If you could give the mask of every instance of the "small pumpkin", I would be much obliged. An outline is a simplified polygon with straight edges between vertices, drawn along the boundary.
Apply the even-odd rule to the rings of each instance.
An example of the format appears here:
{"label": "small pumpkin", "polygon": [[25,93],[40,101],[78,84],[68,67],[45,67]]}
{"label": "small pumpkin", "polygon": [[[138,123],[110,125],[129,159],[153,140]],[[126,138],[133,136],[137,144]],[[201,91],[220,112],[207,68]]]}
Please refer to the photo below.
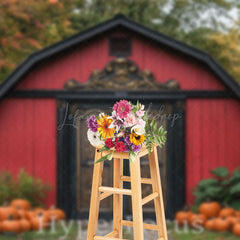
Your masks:
{"label": "small pumpkin", "polygon": [[235,224],[236,223],[239,221],[239,218],[235,216],[230,216],[226,218],[229,223],[231,229]]}
{"label": "small pumpkin", "polygon": [[206,202],[202,203],[199,207],[199,213],[203,214],[208,218],[219,216],[218,215],[221,209],[221,205],[217,202]]}
{"label": "small pumpkin", "polygon": [[209,219],[205,222],[204,226],[206,230],[214,230],[215,219]]}
{"label": "small pumpkin", "polygon": [[10,205],[13,207],[18,208],[16,209],[30,210],[31,206],[30,202],[24,199],[14,199],[11,203]]}
{"label": "small pumpkin", "polygon": [[17,211],[19,216],[19,219],[27,219],[27,211],[22,209],[18,209]]}
{"label": "small pumpkin", "polygon": [[49,221],[45,218],[42,216],[36,216],[34,217],[30,220],[32,229],[37,230],[42,229],[40,228],[44,229],[48,227],[49,223]]}
{"label": "small pumpkin", "polygon": [[29,221],[25,219],[21,219],[20,221],[19,219],[20,227],[22,232],[26,232],[31,230],[31,225],[30,221]]}
{"label": "small pumpkin", "polygon": [[39,209],[34,210],[34,217],[43,217],[44,219],[44,221],[48,222],[52,219],[50,219],[50,215],[48,211],[44,209],[39,208]]}
{"label": "small pumpkin", "polygon": [[234,224],[232,231],[234,235],[239,236],[240,236],[240,221],[238,221],[238,222]]}
{"label": "small pumpkin", "polygon": [[189,221],[189,225],[193,227],[197,225],[203,226],[205,223],[207,219],[205,215],[203,214],[192,214],[192,216],[191,216]]}
{"label": "small pumpkin", "polygon": [[218,231],[219,232],[224,232],[229,230],[230,226],[230,224],[228,220],[224,217],[219,217],[215,219],[214,224],[214,230]]}
{"label": "small pumpkin", "polygon": [[17,210],[15,208],[11,207],[0,207],[0,221],[8,220],[10,216],[14,219],[18,219],[19,216]]}
{"label": "small pumpkin", "polygon": [[5,232],[14,233],[18,233],[22,230],[21,229],[19,221],[14,219],[13,215],[10,215],[8,220],[4,220],[2,223],[2,231]]}
{"label": "small pumpkin", "polygon": [[240,211],[235,211],[235,216],[236,216],[240,218]]}
{"label": "small pumpkin", "polygon": [[63,210],[55,208],[56,207],[52,207],[52,208],[48,210],[49,215],[50,219],[58,220],[62,220],[66,218],[65,212]]}
{"label": "small pumpkin", "polygon": [[233,208],[227,207],[222,209],[221,209],[219,213],[219,217],[225,217],[225,218],[229,216],[234,216],[235,214],[235,210]]}
{"label": "small pumpkin", "polygon": [[26,214],[26,219],[30,221],[30,220],[36,216],[36,213],[33,211],[27,211]]}

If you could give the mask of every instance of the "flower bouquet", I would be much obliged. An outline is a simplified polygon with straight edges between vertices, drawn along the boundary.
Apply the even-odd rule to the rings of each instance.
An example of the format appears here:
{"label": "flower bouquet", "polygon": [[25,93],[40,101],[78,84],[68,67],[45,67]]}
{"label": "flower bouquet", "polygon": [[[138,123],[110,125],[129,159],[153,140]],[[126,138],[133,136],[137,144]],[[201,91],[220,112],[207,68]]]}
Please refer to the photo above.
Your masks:
{"label": "flower bouquet", "polygon": [[87,134],[89,142],[94,146],[101,146],[100,151],[110,150],[111,152],[98,160],[96,163],[107,160],[112,160],[113,154],[114,151],[121,152],[128,152],[130,161],[133,162],[137,156],[141,149],[144,144],[148,150],[149,155],[151,151],[154,144],[157,143],[161,147],[165,144],[166,140],[166,132],[162,126],[158,127],[157,123],[153,119],[150,123],[147,111],[144,111],[144,105],[138,102],[136,105],[126,100],[121,100],[115,103],[112,110],[112,115],[110,116],[103,113],[99,114],[99,116],[92,115],[88,120],[88,130]]}

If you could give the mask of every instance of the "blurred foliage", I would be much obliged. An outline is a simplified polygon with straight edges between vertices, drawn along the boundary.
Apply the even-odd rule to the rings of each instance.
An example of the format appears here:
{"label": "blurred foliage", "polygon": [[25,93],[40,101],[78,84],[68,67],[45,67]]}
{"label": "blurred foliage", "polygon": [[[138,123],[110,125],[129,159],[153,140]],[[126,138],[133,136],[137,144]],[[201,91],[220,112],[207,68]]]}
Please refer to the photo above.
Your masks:
{"label": "blurred foliage", "polygon": [[224,205],[226,204],[236,209],[240,209],[240,168],[237,168],[230,176],[228,168],[223,167],[219,167],[211,171],[212,175],[213,173],[213,178],[210,178],[200,181],[196,188],[194,192],[194,194],[196,197],[196,204],[199,205],[203,202],[205,202],[209,200],[213,201],[217,201],[221,204]]}
{"label": "blurred foliage", "polygon": [[[190,45],[201,49],[207,52],[220,62],[237,81],[240,82],[239,67],[236,60],[239,56],[238,48],[235,47],[239,40],[239,23],[232,27],[229,23],[233,22],[229,10],[233,8],[240,8],[239,4],[237,0],[201,0],[197,1],[187,0],[118,0],[114,1],[96,0],[40,0],[36,1],[32,0],[23,1],[17,0],[2,0],[0,7],[0,81],[4,79],[19,63],[31,53],[97,24],[103,21],[111,18],[117,14],[121,13],[130,18],[153,29],[184,42]],[[229,20],[226,24],[220,20],[219,16]],[[234,35],[234,44],[228,44]]]}
{"label": "blurred foliage", "polygon": [[1,171],[0,174],[0,205],[2,205],[6,203],[10,203],[13,199],[20,198],[28,200],[31,203],[32,207],[41,206],[43,206],[43,203],[42,203],[46,196],[47,192],[51,190],[52,188],[47,184],[42,183],[41,179],[34,178],[22,169],[21,169],[17,177],[17,178],[10,174],[10,172],[6,171]]}

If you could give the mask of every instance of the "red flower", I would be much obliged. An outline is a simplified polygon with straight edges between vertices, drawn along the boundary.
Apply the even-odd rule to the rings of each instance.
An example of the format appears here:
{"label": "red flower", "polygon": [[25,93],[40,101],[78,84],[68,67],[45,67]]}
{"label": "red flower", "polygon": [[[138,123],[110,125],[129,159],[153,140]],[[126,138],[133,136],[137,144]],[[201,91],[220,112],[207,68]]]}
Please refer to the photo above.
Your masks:
{"label": "red flower", "polygon": [[115,147],[114,146],[114,144],[111,138],[109,138],[105,141],[105,145],[109,148]]}
{"label": "red flower", "polygon": [[117,142],[116,141],[115,148],[118,153],[119,152],[123,152],[125,150],[125,146],[123,142],[121,141]]}

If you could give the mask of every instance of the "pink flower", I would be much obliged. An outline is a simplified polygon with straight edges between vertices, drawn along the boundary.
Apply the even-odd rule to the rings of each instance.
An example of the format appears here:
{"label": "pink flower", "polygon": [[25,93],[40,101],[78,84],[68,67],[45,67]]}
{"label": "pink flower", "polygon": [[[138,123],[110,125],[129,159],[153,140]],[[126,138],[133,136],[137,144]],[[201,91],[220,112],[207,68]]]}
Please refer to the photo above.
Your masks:
{"label": "pink flower", "polygon": [[139,109],[136,113],[138,117],[143,117],[144,115],[144,111],[140,110]]}
{"label": "pink flower", "polygon": [[125,100],[120,100],[118,103],[117,101],[113,107],[113,110],[116,111],[117,116],[119,116],[121,118],[126,118],[128,114],[128,112],[129,114],[132,108],[129,102]]}
{"label": "pink flower", "polygon": [[141,126],[145,127],[146,123],[143,119],[138,119],[137,124]]}
{"label": "pink flower", "polygon": [[129,113],[127,116],[126,120],[125,118],[125,123],[127,127],[130,127],[136,124],[137,122],[135,115],[133,113]]}

